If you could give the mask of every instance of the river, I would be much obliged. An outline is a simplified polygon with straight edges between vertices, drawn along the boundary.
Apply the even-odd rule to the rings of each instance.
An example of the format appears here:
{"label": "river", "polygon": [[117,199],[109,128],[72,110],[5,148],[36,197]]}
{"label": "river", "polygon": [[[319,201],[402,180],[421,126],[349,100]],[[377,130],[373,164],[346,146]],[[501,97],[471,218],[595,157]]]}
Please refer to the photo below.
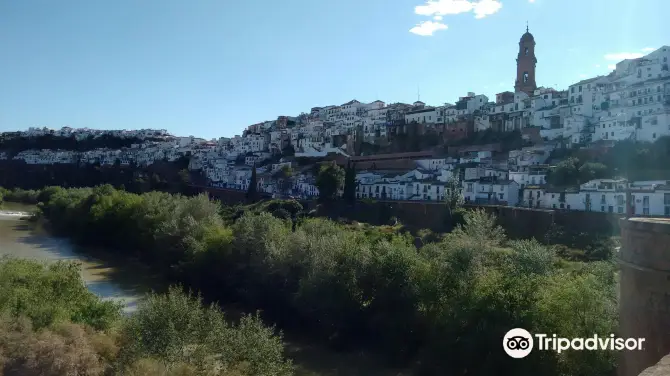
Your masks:
{"label": "river", "polygon": [[[123,302],[125,313],[132,313],[136,308],[137,302],[149,291],[164,291],[166,283],[159,278],[153,276],[147,268],[126,260],[121,261],[102,251],[89,248],[85,252],[67,239],[55,237],[46,231],[40,224],[19,219],[32,211],[35,207],[5,202],[0,209],[0,257],[6,255],[19,258],[35,259],[41,261],[70,260],[80,262],[82,277],[88,288],[103,299],[109,299]],[[407,375],[407,371],[389,369],[364,354],[352,353],[345,354],[333,352],[322,346],[311,343],[308,338],[287,334],[285,338],[287,355],[296,362],[296,376],[336,376],[340,375],[355,376],[398,376]]]}
{"label": "river", "polygon": [[0,256],[7,256],[45,261],[64,260],[70,260],[80,262],[82,270],[82,277],[88,288],[97,295],[106,300],[114,300],[122,303],[124,312],[130,313],[136,309],[136,305],[140,297],[154,288],[159,291],[161,287],[156,278],[151,276],[149,272],[138,265],[131,272],[125,264],[122,273],[119,267],[110,261],[111,257],[98,258],[89,256],[93,254],[103,255],[102,251],[93,252],[89,249],[85,254],[75,245],[66,239],[53,236],[37,223],[19,219],[35,209],[31,206],[5,202],[0,209]]}

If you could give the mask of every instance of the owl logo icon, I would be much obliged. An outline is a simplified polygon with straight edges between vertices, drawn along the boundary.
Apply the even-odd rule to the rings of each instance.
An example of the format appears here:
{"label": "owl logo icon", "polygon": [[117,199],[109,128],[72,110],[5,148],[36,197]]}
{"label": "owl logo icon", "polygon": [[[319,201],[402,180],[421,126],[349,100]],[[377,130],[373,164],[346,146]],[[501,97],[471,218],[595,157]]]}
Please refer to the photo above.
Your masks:
{"label": "owl logo icon", "polygon": [[529,332],[521,328],[515,328],[506,333],[503,339],[503,349],[510,357],[519,359],[527,356],[533,350],[533,337]]}

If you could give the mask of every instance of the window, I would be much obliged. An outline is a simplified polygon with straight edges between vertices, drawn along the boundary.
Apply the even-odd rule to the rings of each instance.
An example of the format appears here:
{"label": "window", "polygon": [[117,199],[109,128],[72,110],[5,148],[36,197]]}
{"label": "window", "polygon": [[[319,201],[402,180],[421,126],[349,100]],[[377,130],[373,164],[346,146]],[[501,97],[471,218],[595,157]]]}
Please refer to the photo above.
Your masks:
{"label": "window", "polygon": [[664,193],[664,205],[669,206],[670,206],[670,193]]}
{"label": "window", "polygon": [[524,71],[523,78],[523,82],[526,83],[528,82],[529,76],[527,70],[525,73]]}
{"label": "window", "polygon": [[467,190],[465,191],[469,192],[473,192],[473,183],[468,183],[467,186]]}
{"label": "window", "polygon": [[525,49],[525,55],[528,55],[529,50],[527,46]]}
{"label": "window", "polygon": [[608,206],[608,211],[609,213],[613,213],[613,206]]}
{"label": "window", "polygon": [[617,213],[620,214],[622,214],[624,210],[623,211],[623,207],[618,207],[617,209]]}
{"label": "window", "polygon": [[649,215],[649,209],[650,208],[647,207],[643,208],[643,215]]}
{"label": "window", "polygon": [[644,196],[643,199],[643,206],[648,207],[649,205],[649,196]]}

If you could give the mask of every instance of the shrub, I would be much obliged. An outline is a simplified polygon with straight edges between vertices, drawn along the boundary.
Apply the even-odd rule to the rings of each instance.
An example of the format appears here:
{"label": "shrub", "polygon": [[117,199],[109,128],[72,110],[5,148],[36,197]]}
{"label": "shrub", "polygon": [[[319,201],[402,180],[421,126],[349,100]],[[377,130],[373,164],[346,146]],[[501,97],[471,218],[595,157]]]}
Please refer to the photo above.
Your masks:
{"label": "shrub", "polygon": [[238,326],[230,326],[217,306],[202,307],[202,298],[182,293],[179,287],[171,287],[166,295],[151,294],[141,303],[137,312],[127,321],[122,330],[122,346],[121,362],[127,367],[134,367],[141,358],[155,359],[167,369],[172,370],[179,366],[194,370],[199,374],[207,374],[216,369],[238,369],[242,363],[247,363],[248,375],[292,375],[292,365],[284,359],[281,338],[275,337],[271,328],[265,328],[257,317],[245,317]]}
{"label": "shrub", "polygon": [[[603,374],[612,370],[611,353],[594,356],[559,356],[545,351],[516,363],[502,352],[499,340],[509,328],[522,327],[532,332],[546,332],[550,324],[565,333],[579,333],[587,330],[607,336],[617,323],[611,307],[616,307],[615,278],[605,264],[561,263],[555,252],[567,252],[532,241],[509,241],[493,216],[483,211],[458,211],[465,217],[455,230],[417,249],[410,235],[390,226],[352,226],[318,218],[302,218],[293,232],[290,222],[273,217],[261,203],[246,210],[235,222],[224,225],[219,208],[203,197],[190,198],[155,193],[135,195],[105,187],[92,189],[55,191],[43,208],[44,216],[66,234],[87,234],[86,241],[118,244],[119,253],[137,249],[158,271],[165,271],[205,293],[209,299],[228,299],[262,309],[266,317],[302,330],[337,347],[363,346],[377,350],[402,364],[419,364],[424,374]],[[182,366],[204,375],[216,365],[241,374],[290,374],[290,367],[281,355],[281,339],[255,317],[245,318],[239,326],[228,325],[215,307],[202,308],[198,298],[174,291],[165,296],[152,296],[123,329],[121,363],[125,368],[160,363],[168,373]],[[23,308],[23,313],[49,323],[51,316]],[[279,200],[273,207],[276,211],[285,210]],[[586,322],[577,316],[583,312],[589,315]],[[551,311],[550,320],[542,316]]]}
{"label": "shrub", "polygon": [[5,258],[0,260],[0,313],[5,312],[15,317],[26,316],[32,321],[32,325],[37,329],[45,328],[59,322],[70,321],[85,324],[101,330],[110,328],[120,315],[120,305],[112,302],[102,302],[91,292],[86,287],[81,280],[79,264],[61,261],[47,264],[29,260]]}
{"label": "shrub", "polygon": [[85,329],[80,325],[65,323],[56,325],[54,330],[33,331],[28,320],[20,320],[14,323],[5,319],[0,322],[0,353],[4,354],[4,362],[0,362],[1,370],[8,376],[30,376],[53,375],[57,376],[78,375],[85,375],[89,376],[102,375],[109,366],[96,352]]}

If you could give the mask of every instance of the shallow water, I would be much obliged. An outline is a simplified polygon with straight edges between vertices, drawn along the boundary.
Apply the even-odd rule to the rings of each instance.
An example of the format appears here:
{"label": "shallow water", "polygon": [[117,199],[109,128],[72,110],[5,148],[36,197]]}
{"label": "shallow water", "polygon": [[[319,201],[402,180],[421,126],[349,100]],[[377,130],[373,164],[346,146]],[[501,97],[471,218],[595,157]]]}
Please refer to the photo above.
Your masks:
{"label": "shallow water", "polygon": [[0,210],[0,256],[7,256],[45,261],[64,260],[70,260],[80,262],[82,269],[82,277],[88,288],[103,299],[111,299],[124,303],[124,312],[132,312],[136,307],[137,302],[146,292],[150,291],[151,279],[146,272],[137,270],[109,261],[110,257],[105,257],[105,261],[89,255],[101,253],[92,249],[85,250],[66,239],[56,237],[47,232],[41,225],[21,219],[35,209],[31,206],[9,203],[4,203]]}

